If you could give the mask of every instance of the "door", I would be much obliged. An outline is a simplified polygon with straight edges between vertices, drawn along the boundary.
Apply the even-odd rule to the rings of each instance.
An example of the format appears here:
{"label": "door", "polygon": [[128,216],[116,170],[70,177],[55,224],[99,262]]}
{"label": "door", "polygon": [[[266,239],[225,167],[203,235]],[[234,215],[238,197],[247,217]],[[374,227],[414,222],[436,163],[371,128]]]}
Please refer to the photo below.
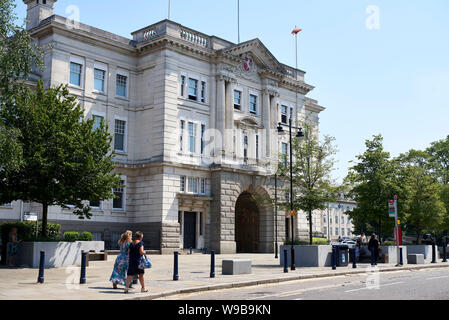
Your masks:
{"label": "door", "polygon": [[184,248],[188,249],[189,248],[196,248],[196,212],[184,212]]}

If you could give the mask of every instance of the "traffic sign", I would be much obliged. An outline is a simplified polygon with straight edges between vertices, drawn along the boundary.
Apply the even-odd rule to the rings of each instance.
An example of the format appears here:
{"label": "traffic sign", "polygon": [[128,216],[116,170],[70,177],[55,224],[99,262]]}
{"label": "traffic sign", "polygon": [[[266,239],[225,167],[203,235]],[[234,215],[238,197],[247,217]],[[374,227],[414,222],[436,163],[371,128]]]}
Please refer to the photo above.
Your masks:
{"label": "traffic sign", "polygon": [[388,207],[389,205],[389,217],[395,217],[396,215],[396,208],[395,201],[393,200],[389,200]]}
{"label": "traffic sign", "polygon": [[290,214],[292,215],[290,216],[295,216],[296,215],[296,211],[294,210],[292,210]]}

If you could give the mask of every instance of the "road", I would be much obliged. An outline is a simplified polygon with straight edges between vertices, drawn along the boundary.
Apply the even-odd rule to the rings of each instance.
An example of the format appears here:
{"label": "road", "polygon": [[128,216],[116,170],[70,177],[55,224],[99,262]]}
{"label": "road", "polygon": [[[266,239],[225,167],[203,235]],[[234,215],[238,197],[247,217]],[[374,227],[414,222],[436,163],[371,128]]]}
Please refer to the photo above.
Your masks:
{"label": "road", "polygon": [[449,300],[449,270],[445,268],[409,270],[387,272],[371,272],[364,274],[347,275],[324,278],[311,279],[280,283],[241,288],[211,291],[200,293],[185,294],[163,298],[158,300]]}

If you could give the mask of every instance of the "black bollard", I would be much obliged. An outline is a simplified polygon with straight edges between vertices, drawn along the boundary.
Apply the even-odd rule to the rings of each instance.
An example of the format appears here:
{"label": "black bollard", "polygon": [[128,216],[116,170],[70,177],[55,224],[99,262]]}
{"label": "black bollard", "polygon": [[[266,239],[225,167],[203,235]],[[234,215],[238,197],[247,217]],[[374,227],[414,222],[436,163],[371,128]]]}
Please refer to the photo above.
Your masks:
{"label": "black bollard", "polygon": [[337,254],[336,249],[333,245],[332,250],[332,258],[331,256],[332,264],[332,270],[336,270],[336,263],[337,265],[336,259],[337,257],[336,256]]}
{"label": "black bollard", "polygon": [[357,268],[356,261],[357,257],[356,256],[356,249],[354,248],[352,249],[353,253],[353,268]]}
{"label": "black bollard", "polygon": [[431,263],[435,263],[437,262],[436,259],[436,252],[435,243],[435,239],[433,239],[432,242],[432,259]]}
{"label": "black bollard", "polygon": [[443,237],[442,241],[443,249],[443,258],[442,262],[447,262],[446,255],[447,248],[447,244],[446,237]]}
{"label": "black bollard", "polygon": [[192,255],[192,247],[190,247],[190,255]]}
{"label": "black bollard", "polygon": [[81,264],[81,269],[80,284],[85,284],[86,282],[86,270],[87,256],[87,252],[82,251]]}
{"label": "black bollard", "polygon": [[39,268],[38,283],[44,283],[44,277],[45,259],[45,253],[44,251],[40,251],[40,261]]}
{"label": "black bollard", "polygon": [[376,263],[375,258],[375,248],[373,248],[375,247],[371,248],[371,264],[373,267]]}
{"label": "black bollard", "polygon": [[215,251],[213,250],[211,250],[211,263],[210,278],[215,278]]}
{"label": "black bollard", "polygon": [[400,252],[400,259],[399,264],[402,265],[403,265],[403,248],[399,248]]}
{"label": "black bollard", "polygon": [[178,254],[179,254],[176,250],[174,253],[174,269],[173,280],[175,281],[179,280],[178,269]]}
{"label": "black bollard", "polygon": [[287,249],[284,249],[284,273],[288,273],[288,262],[287,264],[288,254]]}

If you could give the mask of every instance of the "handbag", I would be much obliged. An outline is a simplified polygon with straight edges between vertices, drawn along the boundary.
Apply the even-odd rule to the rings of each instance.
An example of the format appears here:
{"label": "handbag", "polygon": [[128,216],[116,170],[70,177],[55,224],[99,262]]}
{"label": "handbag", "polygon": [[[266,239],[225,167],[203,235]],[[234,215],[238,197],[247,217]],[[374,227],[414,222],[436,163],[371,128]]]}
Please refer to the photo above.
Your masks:
{"label": "handbag", "polygon": [[140,257],[139,261],[138,268],[141,269],[151,268],[152,266],[152,265],[149,259],[148,259],[146,255],[144,255]]}

